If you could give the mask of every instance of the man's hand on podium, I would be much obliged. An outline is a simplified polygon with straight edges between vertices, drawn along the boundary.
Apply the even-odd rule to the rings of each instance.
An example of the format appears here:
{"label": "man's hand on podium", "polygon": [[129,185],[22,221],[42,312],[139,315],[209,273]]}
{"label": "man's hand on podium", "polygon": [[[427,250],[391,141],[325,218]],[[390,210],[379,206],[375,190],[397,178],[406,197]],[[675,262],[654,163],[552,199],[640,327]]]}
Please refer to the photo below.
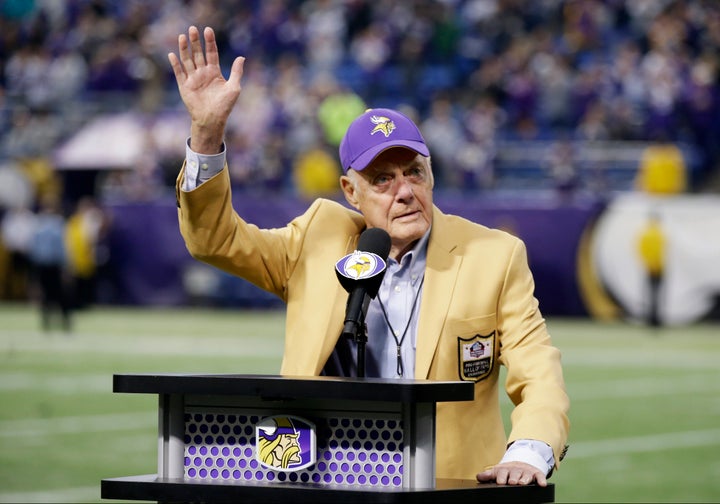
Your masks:
{"label": "man's hand on podium", "polygon": [[515,461],[498,464],[482,472],[477,474],[477,480],[482,483],[490,483],[495,482],[501,485],[527,485],[534,482],[543,487],[547,486],[547,479],[545,474],[538,468],[530,464]]}

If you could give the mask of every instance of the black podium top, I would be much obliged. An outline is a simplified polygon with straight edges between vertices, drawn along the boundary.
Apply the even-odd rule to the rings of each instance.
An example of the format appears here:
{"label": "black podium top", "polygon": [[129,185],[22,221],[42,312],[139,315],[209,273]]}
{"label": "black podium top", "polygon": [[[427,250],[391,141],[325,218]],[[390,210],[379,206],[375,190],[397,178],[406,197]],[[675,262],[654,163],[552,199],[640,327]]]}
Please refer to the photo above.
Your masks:
{"label": "black podium top", "polygon": [[227,482],[191,481],[180,479],[159,478],[155,474],[122,478],[104,479],[101,483],[101,499],[141,500],[164,502],[192,502],[233,504],[243,502],[258,504],[357,504],[370,502],[380,504],[435,504],[440,503],[465,504],[489,503],[500,504],[520,503],[529,504],[554,502],[555,489],[552,483],[545,487],[535,485],[521,486],[481,484],[476,481],[466,480],[438,479],[435,488],[381,490],[334,487],[320,487],[310,484],[236,484]]}
{"label": "black podium top", "polygon": [[302,377],[294,376],[225,374],[219,375],[165,374],[115,374],[113,378],[113,392],[125,393],[220,395],[251,396],[269,400],[298,399],[336,399],[415,403],[421,403],[455,401],[467,401],[474,399],[474,388],[472,382],[454,381],[435,381],[396,379],[321,377]]}

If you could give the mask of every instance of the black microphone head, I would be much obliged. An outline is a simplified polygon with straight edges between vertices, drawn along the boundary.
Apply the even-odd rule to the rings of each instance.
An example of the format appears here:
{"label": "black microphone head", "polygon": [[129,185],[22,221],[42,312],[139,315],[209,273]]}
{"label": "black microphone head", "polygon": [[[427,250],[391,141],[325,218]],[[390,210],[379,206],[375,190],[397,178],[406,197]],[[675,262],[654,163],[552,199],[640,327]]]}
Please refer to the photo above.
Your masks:
{"label": "black microphone head", "polygon": [[384,229],[378,228],[368,228],[361,233],[358,242],[357,249],[358,251],[374,253],[379,256],[385,261],[387,260],[391,247],[391,239],[389,234]]}
{"label": "black microphone head", "polygon": [[361,233],[356,250],[338,261],[335,266],[336,274],[341,284],[347,292],[351,292],[360,285],[372,299],[376,296],[385,273],[386,267],[386,262],[391,246],[391,240],[389,235],[385,230],[378,228],[369,228]]}

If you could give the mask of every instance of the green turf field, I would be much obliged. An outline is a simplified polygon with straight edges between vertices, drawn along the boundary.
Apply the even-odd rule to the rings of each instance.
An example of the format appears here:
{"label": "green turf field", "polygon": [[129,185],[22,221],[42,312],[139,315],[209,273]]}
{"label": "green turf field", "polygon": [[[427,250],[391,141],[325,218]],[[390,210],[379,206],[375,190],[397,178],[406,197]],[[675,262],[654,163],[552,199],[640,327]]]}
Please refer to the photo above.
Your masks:
{"label": "green turf field", "polygon": [[[177,372],[182,373],[277,373],[282,351],[283,313],[273,312],[96,308],[78,315],[72,335],[40,333],[37,313],[31,306],[0,304],[0,502],[100,502],[100,479],[156,472],[156,396],[112,394],[113,373]],[[560,470],[553,477],[557,502],[719,502],[720,494],[720,325],[702,325],[653,331],[624,324],[602,325],[586,321],[554,319],[547,321],[556,343],[563,353],[566,379],[572,402],[570,451]]]}

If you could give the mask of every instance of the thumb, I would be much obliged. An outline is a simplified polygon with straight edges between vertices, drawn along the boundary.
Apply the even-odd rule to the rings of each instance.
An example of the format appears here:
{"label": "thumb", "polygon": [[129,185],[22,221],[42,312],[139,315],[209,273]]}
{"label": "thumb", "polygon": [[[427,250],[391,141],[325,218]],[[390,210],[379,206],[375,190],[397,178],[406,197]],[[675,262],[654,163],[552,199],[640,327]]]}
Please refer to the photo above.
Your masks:
{"label": "thumb", "polygon": [[494,470],[492,468],[488,469],[487,469],[482,472],[478,473],[476,477],[479,482],[483,482],[494,481],[495,479],[495,474]]}
{"label": "thumb", "polygon": [[228,82],[235,86],[240,87],[240,82],[243,74],[245,58],[241,56],[234,59],[231,69],[231,72],[228,79]]}

